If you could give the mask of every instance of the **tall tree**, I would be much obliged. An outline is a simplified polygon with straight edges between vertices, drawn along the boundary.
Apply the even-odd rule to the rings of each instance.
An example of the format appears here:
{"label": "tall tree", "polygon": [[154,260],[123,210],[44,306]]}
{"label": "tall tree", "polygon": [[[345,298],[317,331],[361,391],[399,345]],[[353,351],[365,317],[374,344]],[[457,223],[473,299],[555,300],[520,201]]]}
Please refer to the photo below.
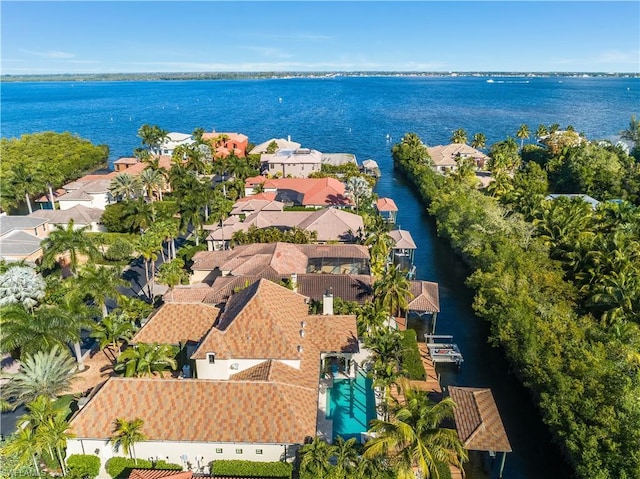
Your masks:
{"label": "tall tree", "polygon": [[168,138],[168,132],[155,125],[143,124],[138,131],[138,136],[141,138],[143,146],[146,146],[153,155],[160,155],[162,143]]}
{"label": "tall tree", "polygon": [[376,281],[373,286],[374,294],[374,301],[382,308],[389,312],[389,315],[399,317],[408,304],[408,300],[413,297],[410,288],[410,284],[405,271],[401,270],[396,264],[391,264],[388,268],[382,278]]}
{"label": "tall tree", "polygon": [[145,168],[138,177],[142,188],[144,190],[147,197],[152,202],[156,196],[159,201],[162,201],[163,197],[163,191],[166,186],[166,179],[160,170],[155,170],[151,168]]}
{"label": "tall tree", "polygon": [[524,124],[521,124],[515,136],[521,140],[521,145],[520,149],[524,148],[523,147],[523,144],[525,139],[529,139],[530,135],[530,131],[528,125]]}
{"label": "tall tree", "polygon": [[139,177],[137,176],[133,176],[129,173],[123,172],[115,176],[111,181],[109,187],[110,193],[116,198],[127,200],[134,199],[140,196],[143,191],[143,186]]}
{"label": "tall tree", "polygon": [[109,298],[116,299],[122,294],[117,288],[127,286],[129,283],[122,278],[120,269],[117,267],[111,267],[91,265],[86,265],[80,272],[78,279],[76,292],[83,298],[91,298],[97,306],[101,308],[103,318],[108,315],[107,303]]}
{"label": "tall tree", "polygon": [[28,208],[29,213],[33,213],[33,211],[30,196],[44,191],[44,185],[38,177],[26,167],[22,164],[16,164],[12,170],[12,175],[9,184],[10,190],[14,192],[15,198],[17,200],[23,198]]}
{"label": "tall tree", "polygon": [[300,447],[299,452],[301,456],[300,467],[300,471],[305,471],[320,479],[327,478],[331,467],[330,460],[333,452],[331,446],[322,438],[315,436],[311,442]]}
{"label": "tall tree", "polygon": [[136,418],[132,420],[128,420],[124,418],[117,418],[114,422],[114,428],[113,435],[110,440],[116,450],[120,447],[122,447],[123,451],[133,459],[135,464],[137,464],[137,459],[135,453],[135,444],[146,440],[147,438],[142,429],[144,422],[141,418]]}
{"label": "tall tree", "polygon": [[126,377],[146,377],[160,375],[168,369],[174,370],[178,367],[175,358],[177,351],[173,345],[152,343],[153,344],[141,343],[129,348],[121,353],[114,368],[115,371],[121,373]]}
{"label": "tall tree", "polygon": [[92,329],[91,336],[97,340],[100,348],[109,357],[107,353],[107,347],[110,352],[110,359],[115,363],[120,352],[119,341],[129,341],[134,335],[136,331],[136,327],[130,317],[125,313],[111,313]]}
{"label": "tall tree", "polygon": [[482,133],[474,133],[471,145],[474,148],[481,149],[485,148],[486,144],[486,136]]}
{"label": "tall tree", "polygon": [[453,143],[462,144],[467,144],[468,140],[468,136],[466,131],[464,129],[460,128],[453,131],[452,134],[450,141]]}
{"label": "tall tree", "polygon": [[54,230],[42,241],[43,255],[43,264],[47,267],[53,266],[56,262],[59,256],[69,252],[69,256],[71,271],[75,277],[77,274],[77,270],[79,255],[84,255],[91,259],[99,256],[98,250],[91,240],[86,234],[90,227],[89,225],[80,228],[76,228],[72,219],[66,226],[55,225]]}
{"label": "tall tree", "polygon": [[158,257],[158,253],[162,248],[162,239],[157,235],[151,232],[147,232],[139,239],[138,250],[144,261],[144,265],[147,290],[147,296],[150,302],[153,302],[153,295],[155,275],[155,264]]}
{"label": "tall tree", "polygon": [[356,209],[356,213],[359,213],[363,205],[370,201],[372,196],[372,189],[368,182],[361,176],[353,176],[345,184],[345,194],[353,203]]}
{"label": "tall tree", "polygon": [[443,464],[451,464],[462,470],[462,463],[468,459],[468,455],[455,430],[443,427],[443,421],[452,419],[455,404],[451,398],[446,398],[435,404],[429,400],[426,391],[420,391],[412,388],[408,380],[403,378],[398,381],[405,401],[393,400],[391,419],[386,421],[376,419],[372,421],[370,432],[373,436],[365,445],[364,457],[388,457],[395,466],[398,479],[415,479],[414,467],[418,469],[421,478],[439,477],[437,466]]}
{"label": "tall tree", "polygon": [[43,453],[43,447],[41,441],[36,435],[36,431],[33,427],[27,426],[18,429],[14,434],[10,436],[8,440],[3,446],[1,450],[3,456],[15,458],[18,466],[26,466],[31,460],[39,478],[41,473],[37,457]]}

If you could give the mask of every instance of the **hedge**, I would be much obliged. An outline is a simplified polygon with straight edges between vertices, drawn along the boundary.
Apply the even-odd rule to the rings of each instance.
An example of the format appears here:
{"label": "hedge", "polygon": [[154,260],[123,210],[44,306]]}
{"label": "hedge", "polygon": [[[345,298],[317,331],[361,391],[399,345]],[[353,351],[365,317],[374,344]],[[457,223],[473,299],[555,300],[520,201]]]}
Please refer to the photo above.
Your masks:
{"label": "hedge", "polygon": [[416,331],[412,329],[409,329],[404,331],[400,331],[402,340],[402,367],[410,380],[426,380],[426,374],[417,343],[417,338]]}
{"label": "hedge", "polygon": [[151,461],[144,459],[137,459],[137,463],[132,459],[125,457],[111,457],[105,464],[105,468],[108,474],[114,479],[127,479],[132,469],[153,469],[176,470],[181,470],[184,468],[181,465],[169,463],[163,460],[155,461],[155,466]]}
{"label": "hedge", "polygon": [[87,478],[94,479],[99,475],[100,469],[100,457],[93,455],[89,455],[75,454],[68,457],[67,462],[68,470],[68,477],[75,479],[80,479]]}
{"label": "hedge", "polygon": [[288,479],[292,477],[292,465],[285,462],[255,462],[244,460],[217,460],[210,463],[210,468],[211,474],[216,476],[243,477],[287,478]]}

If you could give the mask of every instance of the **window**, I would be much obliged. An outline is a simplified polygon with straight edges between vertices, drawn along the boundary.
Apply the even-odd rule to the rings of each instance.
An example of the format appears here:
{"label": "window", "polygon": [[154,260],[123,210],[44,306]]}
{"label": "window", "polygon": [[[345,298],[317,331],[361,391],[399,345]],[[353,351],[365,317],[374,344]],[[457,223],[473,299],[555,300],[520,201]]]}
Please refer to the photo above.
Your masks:
{"label": "window", "polygon": [[216,448],[215,451],[217,454],[221,454],[223,453],[223,449],[221,448]]}
{"label": "window", "polygon": [[255,452],[257,455],[261,455],[263,454],[263,450],[261,449],[256,449]]}
{"label": "window", "polygon": [[236,454],[243,454],[243,449],[239,448],[237,449],[236,450]]}
{"label": "window", "polygon": [[207,355],[208,363],[211,364],[215,364],[215,353],[208,353]]}

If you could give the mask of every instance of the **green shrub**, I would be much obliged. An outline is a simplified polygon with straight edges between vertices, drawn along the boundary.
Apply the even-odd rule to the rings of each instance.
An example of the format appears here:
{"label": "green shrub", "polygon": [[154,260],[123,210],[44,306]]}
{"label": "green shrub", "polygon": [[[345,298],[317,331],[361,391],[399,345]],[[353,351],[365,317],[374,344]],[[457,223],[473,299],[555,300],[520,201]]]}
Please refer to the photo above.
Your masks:
{"label": "green shrub", "polygon": [[18,457],[15,455],[10,455],[4,452],[3,449],[7,444],[13,440],[12,435],[7,438],[0,441],[0,478],[17,477],[33,477],[37,476],[35,468],[31,460],[20,467]]}
{"label": "green shrub", "polygon": [[67,459],[68,473],[68,477],[72,479],[79,479],[88,478],[92,479],[98,476],[100,469],[100,457],[93,455],[89,455],[73,454]]}
{"label": "green shrub", "polygon": [[243,460],[218,460],[210,463],[210,470],[215,476],[246,477],[288,478],[292,477],[292,468],[291,464],[284,462],[255,462]]}
{"label": "green shrub", "polygon": [[426,373],[423,365],[418,347],[417,340],[416,331],[412,329],[409,329],[405,331],[401,331],[402,343],[402,367],[410,380],[426,380]]}
{"label": "green shrub", "polygon": [[129,259],[134,251],[133,245],[130,242],[123,238],[117,238],[108,248],[104,254],[105,258],[109,260],[116,261],[120,261],[124,260]]}
{"label": "green shrub", "polygon": [[105,468],[108,474],[114,479],[127,479],[132,469],[159,469],[180,470],[184,469],[180,465],[176,464],[168,463],[162,460],[155,462],[155,468],[151,461],[144,459],[137,459],[137,462],[132,459],[125,457],[111,457],[105,464]]}

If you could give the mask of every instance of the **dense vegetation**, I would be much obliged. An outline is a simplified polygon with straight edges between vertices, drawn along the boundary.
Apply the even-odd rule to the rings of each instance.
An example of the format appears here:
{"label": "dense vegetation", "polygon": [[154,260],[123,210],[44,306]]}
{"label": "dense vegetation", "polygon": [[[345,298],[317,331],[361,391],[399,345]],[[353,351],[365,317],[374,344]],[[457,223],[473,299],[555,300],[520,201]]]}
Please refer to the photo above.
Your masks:
{"label": "dense vegetation", "polygon": [[243,477],[251,477],[256,478],[260,477],[277,478],[291,478],[292,474],[292,468],[291,464],[284,462],[256,462],[240,460],[217,460],[210,463],[210,469],[216,476]]}
{"label": "dense vegetation", "polygon": [[[453,248],[472,269],[467,283],[475,290],[474,310],[491,324],[491,342],[502,347],[512,367],[539,406],[542,417],[580,478],[640,478],[640,259],[640,214],[638,193],[639,163],[622,148],[606,142],[579,141],[552,148],[546,146],[524,147],[521,156],[517,144],[511,138],[490,147],[490,166],[494,180],[485,190],[479,190],[474,172],[463,167],[442,177],[432,170],[424,143],[410,132],[392,150],[395,166],[413,182],[436,221],[439,234],[449,239]],[[597,199],[621,198],[629,201],[604,202],[594,210],[581,199],[546,200],[547,193],[561,191],[596,194]]]}
{"label": "dense vegetation", "polygon": [[41,132],[43,133],[26,134],[19,138],[1,138],[0,143],[0,155],[3,165],[0,175],[0,200],[2,209],[7,210],[16,206],[27,198],[47,192],[49,187],[58,188],[67,182],[78,178],[89,171],[105,166],[110,151],[106,145],[97,146],[88,141],[68,133]]}

